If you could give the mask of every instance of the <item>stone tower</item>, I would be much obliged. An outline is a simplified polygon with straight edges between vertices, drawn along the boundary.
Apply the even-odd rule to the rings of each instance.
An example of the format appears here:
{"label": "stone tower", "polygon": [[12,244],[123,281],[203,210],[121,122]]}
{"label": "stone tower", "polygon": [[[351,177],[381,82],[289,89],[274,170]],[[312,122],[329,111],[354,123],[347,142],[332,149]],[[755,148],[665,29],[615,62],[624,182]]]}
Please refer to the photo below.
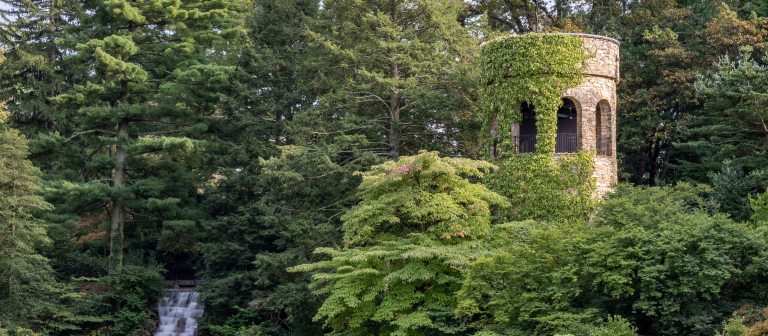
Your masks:
{"label": "stone tower", "polygon": [[[580,150],[593,151],[595,154],[593,162],[594,170],[593,174],[596,184],[596,193],[601,197],[611,190],[617,181],[616,140],[616,110],[617,104],[616,87],[619,81],[619,41],[607,37],[585,34],[559,33],[579,37],[582,41],[582,48],[591,56],[583,65],[583,79],[579,85],[565,90],[562,94],[562,105],[558,112],[556,148],[556,158]],[[533,152],[535,147],[535,116],[525,103],[521,103],[523,117],[521,123],[512,125],[511,133],[516,152]]]}

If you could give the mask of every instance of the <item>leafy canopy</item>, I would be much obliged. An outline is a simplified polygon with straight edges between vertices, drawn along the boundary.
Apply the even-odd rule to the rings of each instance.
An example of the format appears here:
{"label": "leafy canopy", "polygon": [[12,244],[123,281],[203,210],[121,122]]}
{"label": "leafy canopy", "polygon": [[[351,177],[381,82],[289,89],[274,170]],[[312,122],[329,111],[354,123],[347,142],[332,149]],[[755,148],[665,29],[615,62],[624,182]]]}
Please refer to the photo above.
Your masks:
{"label": "leafy canopy", "polygon": [[702,189],[684,185],[673,188],[640,188],[623,186],[602,203],[592,223],[567,221],[544,223],[523,222],[502,225],[494,235],[493,252],[474,261],[468,272],[460,294],[459,312],[474,319],[481,329],[503,334],[546,335],[557,333],[589,334],[575,331],[584,325],[600,326],[610,314],[618,314],[632,322],[641,334],[658,335],[712,335],[733,310],[746,302],[763,303],[766,283],[763,275],[768,265],[766,253],[766,227],[734,222],[722,214],[711,214],[713,207],[702,195]]}
{"label": "leafy canopy", "polygon": [[491,207],[506,205],[506,199],[469,179],[481,178],[485,171],[496,168],[489,163],[460,158],[440,158],[436,152],[422,152],[416,155],[374,166],[370,172],[359,173],[364,178],[358,190],[362,201],[343,216],[345,249],[321,248],[315,252],[330,256],[329,260],[294,267],[291,271],[314,272],[312,286],[317,294],[327,296],[315,317],[326,322],[337,335],[435,335],[460,333],[467,328],[462,321],[454,318],[452,308],[462,279],[460,271],[480,252],[481,240],[490,233]]}

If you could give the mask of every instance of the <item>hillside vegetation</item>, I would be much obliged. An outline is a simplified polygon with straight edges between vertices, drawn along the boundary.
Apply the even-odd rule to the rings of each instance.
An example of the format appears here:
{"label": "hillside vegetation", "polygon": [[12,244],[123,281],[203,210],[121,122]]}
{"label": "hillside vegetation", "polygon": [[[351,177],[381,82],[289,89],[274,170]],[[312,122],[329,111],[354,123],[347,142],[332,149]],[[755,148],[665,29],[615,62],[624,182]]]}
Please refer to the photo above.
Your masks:
{"label": "hillside vegetation", "polygon": [[[199,279],[204,309],[199,336],[378,335],[384,336],[495,335],[629,336],[634,335],[768,336],[768,3],[763,0],[411,0],[1,0],[0,5],[0,229],[0,336],[154,335],[158,320],[157,305],[167,280]],[[543,109],[558,105],[560,90],[580,81],[575,67],[585,58],[568,37],[541,50],[566,53],[546,59],[515,54],[515,69],[563,62],[561,82],[537,82],[540,77],[504,86],[488,76],[496,64],[481,51],[481,44],[506,34],[576,32],[608,36],[621,41],[616,135],[620,185],[602,201],[594,200],[589,166],[593,153],[584,152],[553,162],[555,122],[540,131],[541,154],[489,157],[488,112],[517,109],[517,99],[527,99]],[[501,119],[505,130],[518,119]]]}

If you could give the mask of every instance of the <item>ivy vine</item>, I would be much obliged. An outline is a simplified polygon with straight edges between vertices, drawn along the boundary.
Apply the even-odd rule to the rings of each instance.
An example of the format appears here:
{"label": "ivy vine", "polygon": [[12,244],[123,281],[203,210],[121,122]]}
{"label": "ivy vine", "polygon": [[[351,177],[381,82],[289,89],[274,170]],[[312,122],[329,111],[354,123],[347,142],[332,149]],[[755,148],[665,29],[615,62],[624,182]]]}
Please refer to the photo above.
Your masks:
{"label": "ivy vine", "polygon": [[499,132],[489,141],[496,141],[501,151],[507,151],[512,148],[510,132],[511,125],[522,121],[520,102],[532,102],[536,112],[537,138],[536,152],[542,154],[553,154],[555,150],[555,143],[557,128],[557,111],[561,104],[561,97],[564,90],[578,85],[582,78],[582,63],[590,56],[582,50],[582,40],[577,36],[558,34],[528,34],[520,36],[511,36],[489,42],[482,47],[481,54],[482,69],[480,90],[483,113],[485,117],[483,134],[490,134],[491,121],[495,114]]}
{"label": "ivy vine", "polygon": [[593,178],[593,152],[582,151],[573,155],[565,155],[554,161],[552,154],[524,153],[510,156],[484,181],[490,189],[506,197],[509,201],[510,206],[503,208],[501,215],[505,221],[535,220],[564,222],[587,219],[595,206],[595,182]]}

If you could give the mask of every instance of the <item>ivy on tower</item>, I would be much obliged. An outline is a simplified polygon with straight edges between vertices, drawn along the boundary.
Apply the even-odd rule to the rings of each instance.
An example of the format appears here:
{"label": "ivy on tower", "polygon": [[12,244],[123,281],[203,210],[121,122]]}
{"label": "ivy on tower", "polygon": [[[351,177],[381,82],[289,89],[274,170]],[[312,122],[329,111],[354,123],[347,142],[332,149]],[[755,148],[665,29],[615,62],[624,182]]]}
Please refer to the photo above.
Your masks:
{"label": "ivy on tower", "polygon": [[575,36],[555,34],[529,34],[522,36],[510,36],[488,42],[483,47],[481,53],[481,96],[484,119],[484,134],[494,133],[491,140],[500,140],[500,149],[510,148],[510,138],[508,133],[511,125],[522,121],[520,103],[527,102],[533,105],[536,111],[537,141],[537,153],[553,154],[555,150],[555,141],[557,129],[557,111],[561,104],[561,97],[564,90],[579,84],[582,79],[581,64],[590,56],[582,51],[582,40]]}

